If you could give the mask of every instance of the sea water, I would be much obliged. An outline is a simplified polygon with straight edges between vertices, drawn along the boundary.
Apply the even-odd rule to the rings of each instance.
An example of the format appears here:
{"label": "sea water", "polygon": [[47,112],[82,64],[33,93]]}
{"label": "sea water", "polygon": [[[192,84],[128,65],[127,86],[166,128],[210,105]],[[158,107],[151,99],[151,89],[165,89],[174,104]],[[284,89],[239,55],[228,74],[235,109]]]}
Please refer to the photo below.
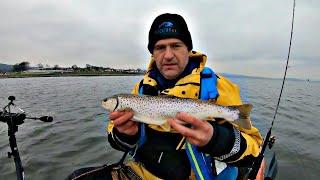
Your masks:
{"label": "sea water", "polygon": [[[0,79],[0,108],[8,103],[7,97],[12,95],[16,97],[15,104],[27,112],[31,116],[51,115],[55,118],[51,124],[33,120],[25,120],[25,123],[19,126],[19,130],[16,134],[17,142],[22,162],[25,172],[26,179],[40,180],[45,179],[63,179],[73,171],[81,167],[98,166],[106,163],[110,164],[118,161],[122,153],[112,149],[108,143],[105,128],[108,122],[107,113],[101,106],[101,100],[108,96],[119,93],[130,93],[135,83],[139,82],[142,76],[102,76],[98,77],[53,77],[31,78]],[[273,131],[277,139],[273,149],[276,153],[279,167],[277,179],[318,179],[320,172],[319,122],[320,112],[320,83],[292,80],[287,80],[285,86]],[[259,128],[264,137],[271,123],[274,113],[281,86],[281,80],[277,79],[234,77],[232,81],[237,82],[241,88],[241,94],[244,101],[254,105],[251,115],[254,125]],[[6,124],[0,121],[0,180],[16,179],[15,168],[13,159],[8,159],[9,143]]]}

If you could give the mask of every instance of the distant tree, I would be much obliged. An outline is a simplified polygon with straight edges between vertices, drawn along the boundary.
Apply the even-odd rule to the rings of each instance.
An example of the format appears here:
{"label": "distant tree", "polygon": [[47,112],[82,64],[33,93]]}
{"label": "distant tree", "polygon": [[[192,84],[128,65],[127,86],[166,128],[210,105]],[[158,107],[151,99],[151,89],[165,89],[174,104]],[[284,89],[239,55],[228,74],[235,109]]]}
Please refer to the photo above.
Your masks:
{"label": "distant tree", "polygon": [[99,71],[100,69],[100,67],[94,66],[92,66],[92,69],[95,71]]}
{"label": "distant tree", "polygon": [[26,61],[22,62],[21,61],[20,65],[22,69],[22,71],[24,71],[30,69],[30,63]]}
{"label": "distant tree", "polygon": [[86,69],[87,71],[91,71],[93,66],[89,64],[86,64]]}
{"label": "distant tree", "polygon": [[38,67],[40,69],[44,68],[44,65],[41,63],[37,64],[36,67]]}
{"label": "distant tree", "polygon": [[15,64],[13,66],[13,71],[16,72],[20,72],[21,70],[20,65],[19,67],[19,63]]}
{"label": "distant tree", "polygon": [[54,65],[53,69],[56,70],[60,69],[59,65]]}
{"label": "distant tree", "polygon": [[72,68],[74,70],[78,70],[80,68],[76,65],[72,65],[71,69]]}
{"label": "distant tree", "polygon": [[45,68],[50,68],[51,67],[48,63],[47,65],[46,63]]}
{"label": "distant tree", "polygon": [[25,71],[29,69],[30,69],[30,63],[26,61],[20,63],[18,63],[13,66],[13,71],[18,72]]}

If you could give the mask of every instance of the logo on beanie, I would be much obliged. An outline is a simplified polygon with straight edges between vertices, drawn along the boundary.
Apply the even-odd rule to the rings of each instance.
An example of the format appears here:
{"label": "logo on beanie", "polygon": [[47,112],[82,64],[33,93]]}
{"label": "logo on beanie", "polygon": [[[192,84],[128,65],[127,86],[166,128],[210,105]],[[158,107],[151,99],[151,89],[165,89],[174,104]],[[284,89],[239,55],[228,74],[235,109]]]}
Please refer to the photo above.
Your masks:
{"label": "logo on beanie", "polygon": [[162,28],[166,27],[167,28],[172,28],[173,27],[173,23],[171,22],[163,22],[160,26],[159,24],[159,29]]}
{"label": "logo on beanie", "polygon": [[163,22],[163,23],[159,25],[158,30],[156,30],[156,33],[175,33],[178,31],[174,28],[174,24],[171,22]]}

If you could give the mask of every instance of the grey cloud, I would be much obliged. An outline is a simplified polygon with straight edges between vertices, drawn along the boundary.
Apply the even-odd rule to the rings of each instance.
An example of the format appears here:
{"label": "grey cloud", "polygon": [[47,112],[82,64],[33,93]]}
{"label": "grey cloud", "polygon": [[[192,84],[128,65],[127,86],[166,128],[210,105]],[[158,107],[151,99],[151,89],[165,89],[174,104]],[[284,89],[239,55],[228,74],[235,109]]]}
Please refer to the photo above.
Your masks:
{"label": "grey cloud", "polygon": [[[6,0],[0,5],[0,32],[1,36],[0,47],[0,63],[16,63],[22,59],[28,59],[34,64],[43,61],[52,65],[57,64],[68,66],[75,64],[82,66],[86,64],[121,67],[136,67],[145,68],[150,55],[146,48],[148,29],[153,19],[160,13],[166,12],[179,13],[183,15],[188,23],[194,41],[194,49],[206,53],[209,58],[209,65],[214,67],[218,71],[233,73],[277,77],[281,76],[283,69],[279,68],[287,56],[290,33],[292,6],[292,1],[242,1],[238,0],[228,1],[194,1],[182,2],[162,1],[156,2],[144,1],[138,3],[134,1],[66,1],[58,2],[49,0],[43,1],[21,1],[17,3]],[[319,67],[319,28],[320,16],[316,7],[320,5],[320,1],[297,1],[296,15],[292,48],[292,65],[296,67],[294,73],[289,76],[299,77],[304,75],[310,64],[314,67]],[[319,74],[313,68],[309,68],[313,77],[319,78]]]}

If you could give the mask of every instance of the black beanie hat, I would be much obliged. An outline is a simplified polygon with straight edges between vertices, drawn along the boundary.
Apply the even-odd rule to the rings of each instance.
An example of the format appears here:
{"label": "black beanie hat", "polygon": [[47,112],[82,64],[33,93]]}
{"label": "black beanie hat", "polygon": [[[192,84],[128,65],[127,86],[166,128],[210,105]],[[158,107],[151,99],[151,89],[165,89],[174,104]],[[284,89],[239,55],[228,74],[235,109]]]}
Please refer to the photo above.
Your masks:
{"label": "black beanie hat", "polygon": [[186,23],[182,16],[181,16],[177,14],[172,14],[166,13],[158,16],[153,22],[150,29],[149,34],[149,38],[148,49],[152,55],[154,47],[154,46],[158,40],[169,38],[175,38],[179,39],[184,42],[186,46],[187,46],[189,51],[193,48],[191,36]]}

